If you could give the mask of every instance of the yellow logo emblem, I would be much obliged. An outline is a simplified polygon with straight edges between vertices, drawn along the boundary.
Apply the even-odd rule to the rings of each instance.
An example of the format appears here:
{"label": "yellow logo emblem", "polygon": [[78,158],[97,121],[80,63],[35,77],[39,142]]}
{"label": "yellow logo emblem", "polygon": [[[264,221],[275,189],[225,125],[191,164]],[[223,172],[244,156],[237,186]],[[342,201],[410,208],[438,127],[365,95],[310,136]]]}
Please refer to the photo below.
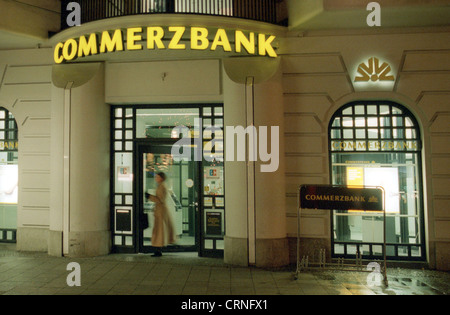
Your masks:
{"label": "yellow logo emblem", "polygon": [[356,76],[355,82],[366,82],[373,81],[371,82],[384,81],[394,81],[395,79],[393,75],[390,75],[391,67],[387,62],[383,62],[380,67],[380,62],[378,58],[372,57],[374,58],[370,58],[367,65],[364,63],[360,64],[357,71],[361,76]]}

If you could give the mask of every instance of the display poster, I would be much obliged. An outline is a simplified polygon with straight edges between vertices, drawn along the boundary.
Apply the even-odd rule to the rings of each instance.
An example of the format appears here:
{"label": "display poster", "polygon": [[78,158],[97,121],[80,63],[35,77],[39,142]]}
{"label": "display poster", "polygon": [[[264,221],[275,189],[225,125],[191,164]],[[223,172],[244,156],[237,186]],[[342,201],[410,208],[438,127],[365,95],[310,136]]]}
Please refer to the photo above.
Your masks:
{"label": "display poster", "polygon": [[222,213],[220,212],[207,212],[205,213],[206,217],[206,235],[213,236],[222,236],[222,224],[223,220]]}

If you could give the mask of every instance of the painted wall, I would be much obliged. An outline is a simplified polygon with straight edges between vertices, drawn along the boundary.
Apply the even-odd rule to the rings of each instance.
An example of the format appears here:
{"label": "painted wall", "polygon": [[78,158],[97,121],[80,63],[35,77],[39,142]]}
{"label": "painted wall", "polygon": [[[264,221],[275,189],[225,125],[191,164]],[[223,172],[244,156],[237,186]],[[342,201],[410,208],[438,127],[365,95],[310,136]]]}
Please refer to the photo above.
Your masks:
{"label": "painted wall", "polygon": [[52,97],[51,88],[52,51],[48,49],[35,49],[37,50],[0,51],[0,105],[8,109],[15,116],[19,131],[19,189],[17,250],[47,251],[47,235],[49,224],[50,194],[50,173],[51,169],[50,158],[51,152],[50,148],[51,102]]}

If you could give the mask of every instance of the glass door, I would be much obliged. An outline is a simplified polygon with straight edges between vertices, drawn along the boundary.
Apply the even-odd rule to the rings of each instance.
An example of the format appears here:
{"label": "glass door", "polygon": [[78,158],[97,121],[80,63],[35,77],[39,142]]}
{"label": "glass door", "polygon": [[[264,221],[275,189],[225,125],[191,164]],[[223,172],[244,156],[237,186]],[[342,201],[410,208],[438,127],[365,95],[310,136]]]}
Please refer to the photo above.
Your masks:
{"label": "glass door", "polygon": [[[175,158],[171,153],[173,143],[156,143],[151,145],[145,144],[138,145],[138,156],[139,178],[137,179],[138,187],[136,188],[139,208],[137,218],[139,251],[146,253],[153,251],[152,242],[152,235],[154,224],[154,217],[155,203],[146,199],[144,194],[148,193],[154,195],[156,194],[157,185],[155,178],[158,173],[163,172],[166,176],[165,184],[167,188],[168,192],[165,202],[169,211],[169,215],[172,221],[177,240],[176,243],[166,246],[162,251],[198,251],[200,241],[199,238],[199,192],[198,188],[200,187],[198,171],[199,167],[197,162],[192,159],[185,159]],[[143,226],[143,217],[148,219],[148,227]],[[167,226],[165,230],[167,235]]]}

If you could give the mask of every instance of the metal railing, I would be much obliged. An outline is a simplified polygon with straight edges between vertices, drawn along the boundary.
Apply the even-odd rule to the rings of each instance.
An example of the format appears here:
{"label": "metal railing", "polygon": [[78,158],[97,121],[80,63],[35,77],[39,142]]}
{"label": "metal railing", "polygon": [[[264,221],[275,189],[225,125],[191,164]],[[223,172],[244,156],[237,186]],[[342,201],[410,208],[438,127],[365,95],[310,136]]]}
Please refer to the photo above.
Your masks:
{"label": "metal railing", "polygon": [[277,17],[277,3],[281,0],[74,0],[61,0],[61,31],[70,27],[67,23],[67,17],[72,11],[67,9],[68,4],[75,2],[79,4],[81,8],[81,24],[109,18],[125,16],[147,14],[190,14],[220,16],[226,16],[247,19],[275,24],[278,24]]}

